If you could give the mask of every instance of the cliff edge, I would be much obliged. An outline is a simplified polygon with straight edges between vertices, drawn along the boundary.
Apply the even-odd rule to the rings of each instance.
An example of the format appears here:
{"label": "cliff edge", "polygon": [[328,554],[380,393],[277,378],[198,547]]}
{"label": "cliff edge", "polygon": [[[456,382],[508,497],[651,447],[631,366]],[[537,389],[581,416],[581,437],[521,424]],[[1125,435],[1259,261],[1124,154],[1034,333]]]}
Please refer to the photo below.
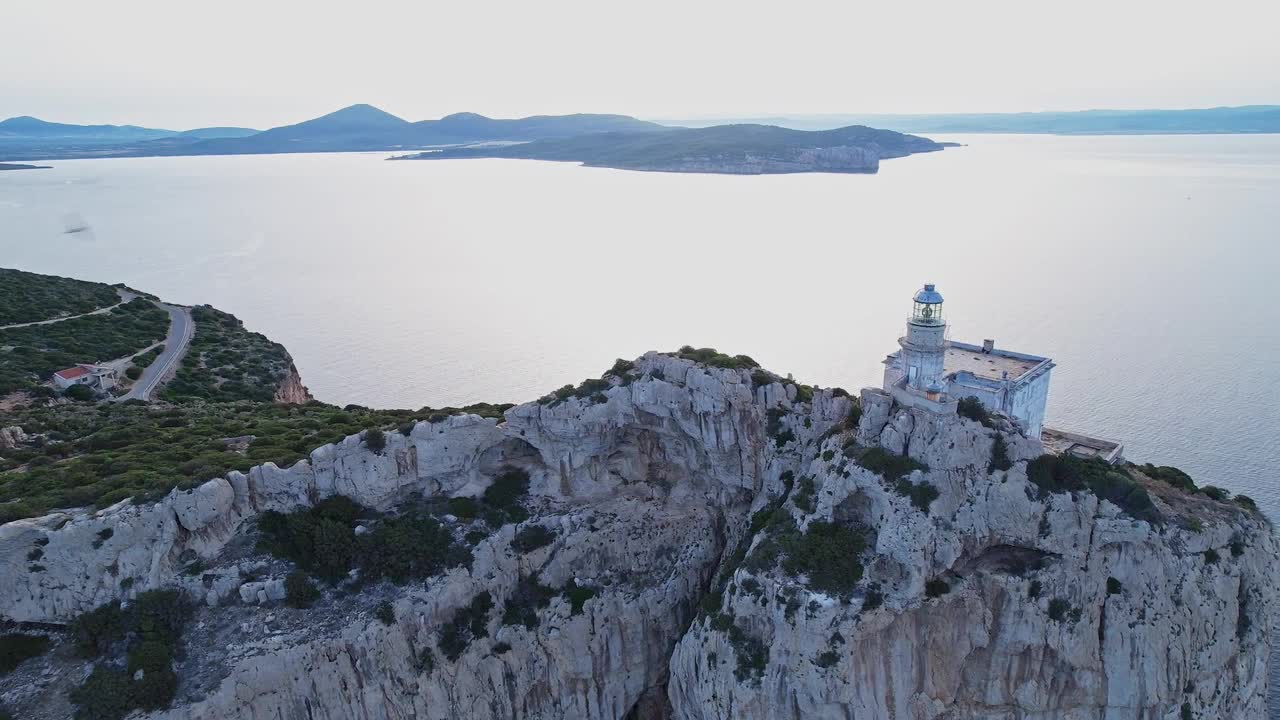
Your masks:
{"label": "cliff edge", "polygon": [[[1277,544],[1268,521],[1247,505],[1186,491],[1141,471],[1043,456],[1040,444],[999,415],[978,421],[896,406],[885,394],[812,388],[761,370],[749,359],[691,350],[621,361],[603,377],[507,410],[503,419],[448,413],[393,430],[372,430],[320,448],[288,469],[264,464],[146,504],[54,513],[0,525],[0,617],[13,623],[60,625],[117,600],[129,606],[154,589],[176,589],[199,604],[171,663],[177,689],[153,718],[911,718],[1262,718],[1276,589]],[[432,568],[401,579],[374,575],[375,563],[339,567],[303,610],[283,607],[306,556],[272,553],[272,533],[335,497],[349,498],[375,515],[351,520],[351,537],[373,537],[400,518],[436,532],[449,548]],[[63,717],[72,711],[66,693],[83,681],[92,663],[74,656],[71,638],[49,629],[56,649],[0,681],[0,701],[26,718]],[[497,497],[512,478],[522,482],[520,506]]]}

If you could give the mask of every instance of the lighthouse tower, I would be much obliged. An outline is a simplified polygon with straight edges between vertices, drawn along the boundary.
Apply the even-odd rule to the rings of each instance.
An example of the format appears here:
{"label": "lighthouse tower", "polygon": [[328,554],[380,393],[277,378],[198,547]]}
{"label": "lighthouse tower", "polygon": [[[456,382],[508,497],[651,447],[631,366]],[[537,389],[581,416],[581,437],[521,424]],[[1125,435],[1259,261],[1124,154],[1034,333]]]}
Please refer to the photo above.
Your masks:
{"label": "lighthouse tower", "polygon": [[923,288],[914,295],[912,315],[908,318],[906,335],[900,338],[901,358],[900,368],[908,390],[932,400],[939,400],[946,387],[944,380],[944,365],[946,353],[946,324],[943,314],[943,298],[933,284],[925,284]]}

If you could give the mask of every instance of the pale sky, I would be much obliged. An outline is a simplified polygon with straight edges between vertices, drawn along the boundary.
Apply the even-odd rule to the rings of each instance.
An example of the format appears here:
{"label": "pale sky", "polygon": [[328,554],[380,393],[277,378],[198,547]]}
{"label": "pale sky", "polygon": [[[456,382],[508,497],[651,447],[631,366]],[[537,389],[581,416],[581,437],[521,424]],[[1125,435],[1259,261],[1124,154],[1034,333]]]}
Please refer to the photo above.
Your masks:
{"label": "pale sky", "polygon": [[573,112],[616,112],[648,117],[838,113],[991,112],[1099,108],[1173,108],[1280,103],[1280,4],[1272,0],[1038,0],[757,2],[753,0],[541,1],[390,2],[385,0],[231,0],[201,4],[169,0],[4,0],[0,17],[0,118],[21,114],[74,123],[128,123],[176,129],[215,125],[269,127],[298,121],[362,101],[414,121],[467,110],[500,117]]}

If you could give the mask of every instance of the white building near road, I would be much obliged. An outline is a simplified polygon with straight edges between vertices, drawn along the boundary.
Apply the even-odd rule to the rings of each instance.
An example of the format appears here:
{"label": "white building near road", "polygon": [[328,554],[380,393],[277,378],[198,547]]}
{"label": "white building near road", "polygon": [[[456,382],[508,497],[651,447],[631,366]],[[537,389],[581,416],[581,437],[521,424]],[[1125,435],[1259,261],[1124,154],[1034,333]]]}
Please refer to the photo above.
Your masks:
{"label": "white building near road", "polygon": [[936,410],[953,411],[952,405],[967,397],[977,398],[988,409],[1000,412],[1019,421],[1029,437],[1040,438],[1043,427],[1051,373],[1054,363],[1049,358],[996,348],[993,340],[985,340],[979,345],[950,341],[943,311],[943,299],[933,284],[927,284],[913,297],[913,311],[907,322],[907,332],[899,341],[900,349],[886,357],[883,388],[904,405],[931,407]]}
{"label": "white building near road", "polygon": [[78,364],[76,366],[55,372],[52,377],[53,384],[60,390],[64,391],[74,385],[86,385],[98,391],[104,392],[116,386],[117,374],[115,369],[109,367],[86,364]]}

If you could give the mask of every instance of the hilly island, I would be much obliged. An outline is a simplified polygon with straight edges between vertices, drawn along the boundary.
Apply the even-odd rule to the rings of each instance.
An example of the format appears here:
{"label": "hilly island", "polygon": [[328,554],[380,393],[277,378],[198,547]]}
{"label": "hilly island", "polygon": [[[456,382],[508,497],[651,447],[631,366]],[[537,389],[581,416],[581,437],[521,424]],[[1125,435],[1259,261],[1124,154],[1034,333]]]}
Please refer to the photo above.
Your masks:
{"label": "hilly island", "polygon": [[1261,717],[1277,592],[1277,539],[1252,499],[1198,483],[1176,468],[1059,451],[1016,417],[972,401],[914,400],[896,390],[821,388],[762,367],[749,356],[687,346],[616,361],[599,375],[524,403],[396,410],[333,406],[311,397],[287,350],[216,307],[180,307],[136,289],[0,269],[0,689],[0,716],[27,718],[522,718],[903,718],[908,719]]}
{"label": "hilly island", "polygon": [[604,133],[516,144],[447,148],[392,159],[439,160],[465,158],[512,158],[578,162],[588,166],[651,171],[741,174],[764,174],[806,172],[837,172],[876,173],[880,160],[939,150],[954,144],[940,143],[916,136],[861,126],[822,131],[798,131],[774,126],[745,124],[692,129],[678,128],[658,132]]}

